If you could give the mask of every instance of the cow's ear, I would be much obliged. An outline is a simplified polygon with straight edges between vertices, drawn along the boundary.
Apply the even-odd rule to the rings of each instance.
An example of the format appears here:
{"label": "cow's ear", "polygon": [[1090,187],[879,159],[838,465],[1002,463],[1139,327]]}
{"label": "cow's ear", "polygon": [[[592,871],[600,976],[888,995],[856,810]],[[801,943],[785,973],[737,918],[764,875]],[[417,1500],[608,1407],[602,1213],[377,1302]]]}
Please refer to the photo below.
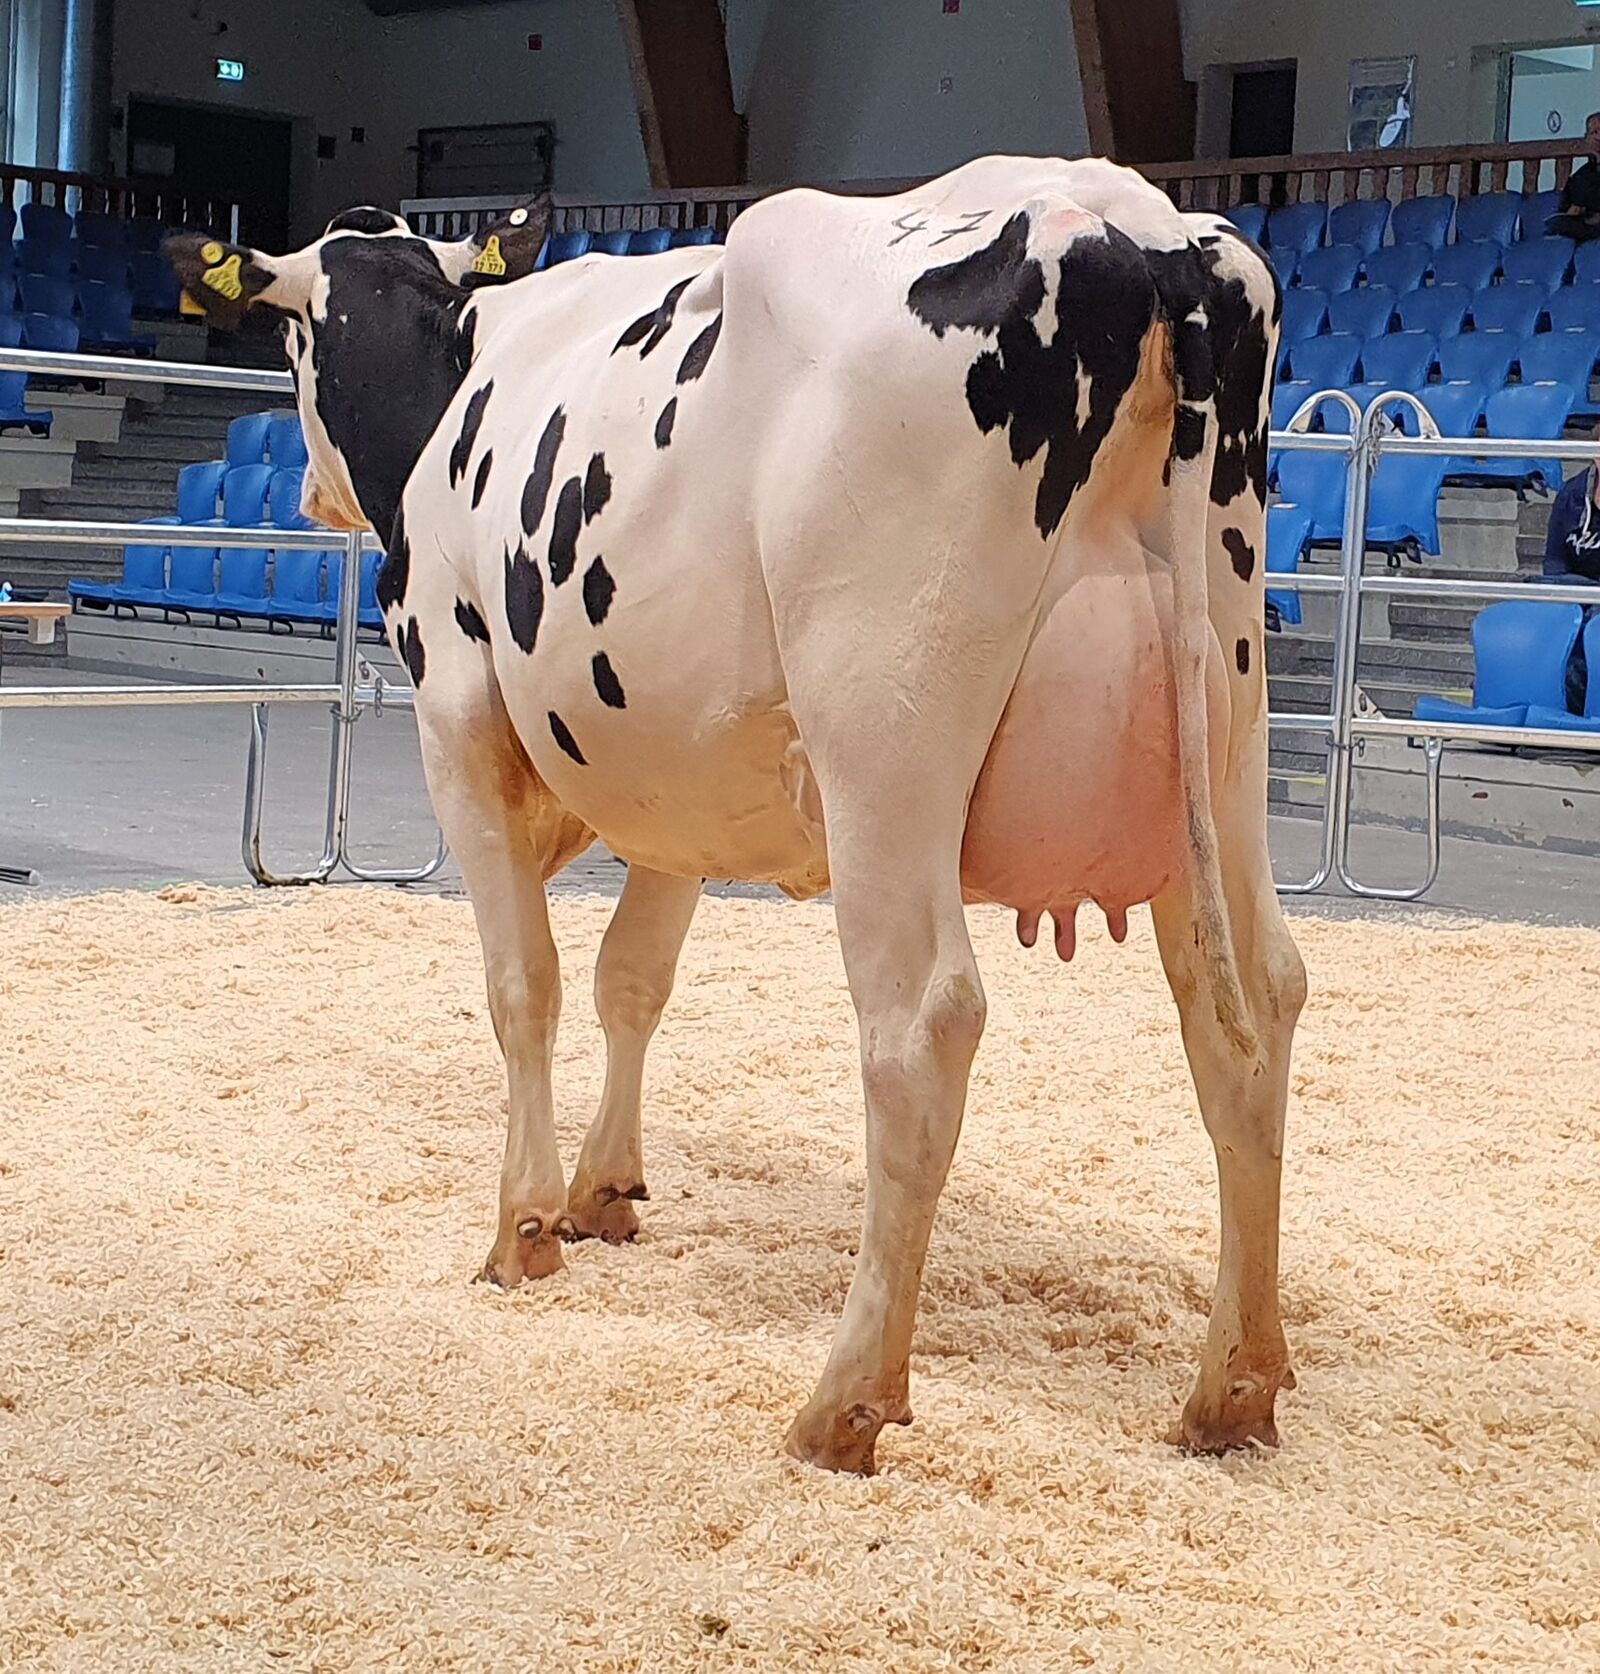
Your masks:
{"label": "cow's ear", "polygon": [[210,323],[225,329],[237,328],[249,307],[263,300],[283,308],[296,309],[305,301],[294,295],[294,258],[276,258],[200,234],[179,234],[167,239],[162,248],[182,287],[186,310],[203,314]]}
{"label": "cow's ear", "polygon": [[459,281],[465,286],[514,281],[534,272],[548,234],[553,212],[553,203],[548,193],[543,193],[477,232],[467,243],[472,258]]}

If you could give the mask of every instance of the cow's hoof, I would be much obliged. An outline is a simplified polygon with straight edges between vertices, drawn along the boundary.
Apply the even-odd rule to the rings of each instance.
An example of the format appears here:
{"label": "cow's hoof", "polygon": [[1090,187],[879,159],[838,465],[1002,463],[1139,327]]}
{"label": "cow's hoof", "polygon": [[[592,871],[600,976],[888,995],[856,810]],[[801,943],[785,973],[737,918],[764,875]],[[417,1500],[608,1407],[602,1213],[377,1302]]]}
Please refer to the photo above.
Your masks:
{"label": "cow's hoof", "polygon": [[1280,1444],[1275,1418],[1275,1399],[1279,1388],[1294,1388],[1294,1373],[1285,1365],[1279,1373],[1267,1375],[1258,1374],[1235,1377],[1221,1400],[1211,1399],[1200,1388],[1190,1397],[1179,1422],[1169,1433],[1167,1442],[1191,1453],[1218,1455],[1232,1451],[1251,1449],[1276,1449]]}
{"label": "cow's hoof", "polygon": [[641,1183],[620,1188],[612,1186],[597,1187],[587,1192],[577,1185],[569,1195],[568,1221],[571,1229],[563,1235],[572,1240],[599,1238],[612,1245],[633,1242],[641,1225],[633,1203],[648,1200],[648,1191]]}
{"label": "cow's hoof", "polygon": [[546,1230],[540,1217],[529,1217],[499,1239],[478,1276],[480,1281],[505,1290],[516,1290],[523,1282],[547,1278],[561,1271],[565,1265],[558,1233],[562,1223],[558,1221],[553,1229]]}
{"label": "cow's hoof", "polygon": [[842,1409],[829,1402],[814,1400],[796,1417],[786,1437],[785,1449],[793,1458],[829,1471],[870,1477],[876,1473],[875,1444],[884,1423],[910,1424],[913,1420],[909,1407],[902,1405],[889,1413],[859,1402]]}

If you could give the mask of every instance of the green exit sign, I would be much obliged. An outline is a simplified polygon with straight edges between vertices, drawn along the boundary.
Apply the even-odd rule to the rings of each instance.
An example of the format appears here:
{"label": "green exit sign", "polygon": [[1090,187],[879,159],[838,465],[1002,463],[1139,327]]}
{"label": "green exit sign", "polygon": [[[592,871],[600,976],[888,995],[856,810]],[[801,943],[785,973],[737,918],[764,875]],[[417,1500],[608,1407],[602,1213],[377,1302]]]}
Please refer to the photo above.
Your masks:
{"label": "green exit sign", "polygon": [[217,80],[238,83],[245,80],[245,66],[242,61],[220,58],[215,61]]}

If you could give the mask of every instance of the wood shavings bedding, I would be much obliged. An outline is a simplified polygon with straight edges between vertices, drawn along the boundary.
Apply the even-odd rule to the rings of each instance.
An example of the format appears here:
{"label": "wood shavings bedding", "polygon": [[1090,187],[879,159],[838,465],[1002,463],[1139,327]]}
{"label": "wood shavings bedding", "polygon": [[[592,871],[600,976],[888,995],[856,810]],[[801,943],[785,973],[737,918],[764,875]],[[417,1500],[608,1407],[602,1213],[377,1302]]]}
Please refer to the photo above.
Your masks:
{"label": "wood shavings bedding", "polygon": [[[1295,1060],[1285,1192],[1285,1310],[1300,1389],[1280,1398],[1281,1452],[1219,1461],[1182,1458],[1160,1444],[1192,1377],[1210,1292],[1217,1220],[1213,1171],[1145,914],[1125,950],[1090,932],[1072,969],[1018,948],[999,913],[972,913],[991,1017],[929,1266],[912,1379],[917,1425],[885,1434],[876,1481],[833,1479],[782,1457],[782,1431],[819,1371],[849,1276],[864,1175],[853,1017],[826,908],[707,899],[650,1067],[645,1144],[652,1198],[635,1248],[575,1247],[564,1276],[509,1297],[470,1284],[490,1240],[505,1102],[470,914],[462,903],[353,889],[280,897],[195,889],[6,906],[0,936],[0,1668],[50,1670],[674,1670],[1595,1669],[1600,1659],[1600,937],[1591,931],[1295,919],[1313,985]],[[568,999],[555,1073],[568,1166],[599,1093],[604,1059],[586,988],[609,902],[556,899]]]}

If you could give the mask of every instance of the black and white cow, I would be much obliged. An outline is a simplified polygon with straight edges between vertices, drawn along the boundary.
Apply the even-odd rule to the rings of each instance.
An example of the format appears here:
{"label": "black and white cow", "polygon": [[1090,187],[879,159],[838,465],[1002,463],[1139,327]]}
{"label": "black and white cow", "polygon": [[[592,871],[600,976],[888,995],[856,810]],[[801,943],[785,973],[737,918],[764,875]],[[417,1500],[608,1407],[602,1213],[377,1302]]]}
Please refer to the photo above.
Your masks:
{"label": "black and white cow", "polygon": [[[1267,399],[1279,304],[1270,268],[1221,218],[1183,215],[1139,176],[1109,164],[995,157],[889,199],[787,191],[745,211],[724,246],[533,269],[549,206],[532,203],[467,244],[430,244],[381,211],[353,211],[308,249],[282,258],[186,237],[170,248],[185,289],[222,322],[255,305],[284,314],[311,456],[307,511],[333,525],[371,525],[389,544],[380,590],[390,636],[413,676],[430,795],[472,895],[509,1082],[509,1133],[488,1279],[510,1287],[561,1267],[560,1237],[631,1238],[644,1185],[639,1116],[642,1069],[704,876],[772,881],[799,898],[830,888],[860,1031],[868,1124],[868,1191],[858,1267],[821,1384],[788,1436],[792,1453],[830,1468],[870,1471],[881,1426],[910,1420],[908,1368],[920,1277],[986,1011],[962,902],[1007,903],[1030,946],[1045,912],[1068,958],[1078,904],[1097,902],[1120,937],[1128,907],[1149,901],[1221,1179],[1222,1253],[1211,1327],[1177,1439],[1205,1450],[1274,1439],[1275,1393],[1292,1381],[1276,1298],[1280,1164],[1289,1053],[1305,975],[1278,908],[1267,856],[1262,566]],[[596,975],[609,1058],[604,1098],[568,1186],[554,1140],[550,1065],[561,991],[543,884],[597,835],[631,865]]]}

